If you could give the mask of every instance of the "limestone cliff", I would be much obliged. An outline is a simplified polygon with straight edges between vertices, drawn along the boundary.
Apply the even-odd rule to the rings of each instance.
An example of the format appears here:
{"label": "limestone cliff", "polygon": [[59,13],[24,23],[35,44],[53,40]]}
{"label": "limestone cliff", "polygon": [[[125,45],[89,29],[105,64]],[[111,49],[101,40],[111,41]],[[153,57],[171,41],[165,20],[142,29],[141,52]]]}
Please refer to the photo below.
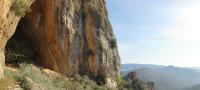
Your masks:
{"label": "limestone cliff", "polygon": [[[17,15],[16,12],[17,14],[17,9],[12,9],[12,6],[15,5],[15,0],[5,0],[0,0],[0,7],[1,5],[0,12],[0,77],[4,76],[3,75],[4,70],[3,69],[5,60],[4,51],[6,44],[9,39],[14,33],[16,29],[16,27],[21,17],[22,16]],[[32,2],[33,1],[27,0],[26,4],[25,2],[24,5],[25,6],[30,6]],[[18,0],[16,0],[16,1],[20,1]],[[23,6],[22,7],[23,9]]]}
{"label": "limestone cliff", "polygon": [[[110,86],[116,86],[116,80],[119,73],[120,60],[117,49],[116,40],[112,30],[112,28],[108,19],[108,16],[104,0],[37,0],[31,5],[32,12],[26,15],[25,18],[21,19],[18,26],[20,31],[25,34],[25,38],[27,38],[34,43],[35,50],[37,54],[38,58],[38,62],[43,66],[61,73],[67,76],[72,77],[77,74],[87,75],[94,79],[98,81],[102,81],[102,83],[106,83]],[[13,0],[1,0],[0,5],[7,5],[4,9],[0,9],[1,14],[5,14],[4,16],[0,16],[0,46],[1,64],[4,64],[4,58],[3,52],[7,41],[14,32],[17,24],[20,17],[15,15],[16,14],[11,14],[12,20],[8,17],[10,12],[9,8],[11,7]],[[10,22],[2,21],[4,20],[9,20]],[[4,24],[8,25],[6,28]],[[0,67],[4,65],[0,65]]]}

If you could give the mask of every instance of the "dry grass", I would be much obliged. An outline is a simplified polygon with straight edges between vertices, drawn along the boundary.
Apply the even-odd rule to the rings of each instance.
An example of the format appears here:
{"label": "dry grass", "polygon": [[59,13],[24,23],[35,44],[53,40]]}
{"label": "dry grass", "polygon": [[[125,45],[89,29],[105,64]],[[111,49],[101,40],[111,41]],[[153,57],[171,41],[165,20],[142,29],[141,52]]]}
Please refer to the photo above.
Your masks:
{"label": "dry grass", "polygon": [[14,79],[6,77],[2,78],[0,80],[0,90],[8,90],[8,86],[17,84],[17,81]]}

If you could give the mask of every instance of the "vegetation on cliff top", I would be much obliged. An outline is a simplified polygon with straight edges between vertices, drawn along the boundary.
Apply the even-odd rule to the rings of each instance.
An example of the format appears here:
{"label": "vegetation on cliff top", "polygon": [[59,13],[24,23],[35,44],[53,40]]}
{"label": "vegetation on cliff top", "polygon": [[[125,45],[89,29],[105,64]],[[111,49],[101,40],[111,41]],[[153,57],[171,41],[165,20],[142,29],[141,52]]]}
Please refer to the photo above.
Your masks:
{"label": "vegetation on cliff top", "polygon": [[26,13],[26,12],[30,12],[31,11],[30,4],[34,1],[32,0],[15,0],[11,8],[11,10],[13,10],[17,16],[24,17]]}

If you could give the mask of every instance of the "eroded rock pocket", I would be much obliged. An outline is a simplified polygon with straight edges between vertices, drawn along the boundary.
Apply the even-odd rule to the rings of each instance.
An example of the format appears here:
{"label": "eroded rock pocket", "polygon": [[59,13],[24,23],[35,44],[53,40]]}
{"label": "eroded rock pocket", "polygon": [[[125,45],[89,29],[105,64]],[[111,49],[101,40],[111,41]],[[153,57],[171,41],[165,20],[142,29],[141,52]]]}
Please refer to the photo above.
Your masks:
{"label": "eroded rock pocket", "polygon": [[35,54],[33,46],[31,40],[28,40],[21,30],[20,27],[17,27],[17,29],[15,33],[7,43],[5,50],[6,64],[8,65],[17,66],[21,63],[25,63],[29,64],[31,63],[35,63]]}

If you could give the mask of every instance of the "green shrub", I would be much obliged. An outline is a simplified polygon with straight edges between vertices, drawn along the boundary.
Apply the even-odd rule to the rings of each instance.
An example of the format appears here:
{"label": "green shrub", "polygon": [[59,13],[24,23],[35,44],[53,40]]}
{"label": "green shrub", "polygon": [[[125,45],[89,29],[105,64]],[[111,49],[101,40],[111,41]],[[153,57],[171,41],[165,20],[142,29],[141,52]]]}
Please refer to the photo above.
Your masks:
{"label": "green shrub", "polygon": [[31,10],[30,5],[33,0],[15,0],[11,8],[11,10],[13,10],[17,16],[24,17],[26,13],[26,12],[30,12]]}
{"label": "green shrub", "polygon": [[6,77],[16,79],[14,80],[19,80],[20,78],[20,73],[18,72],[14,72],[10,70],[6,69],[5,68],[4,74]]}
{"label": "green shrub", "polygon": [[119,89],[120,90],[149,90],[146,83],[145,83],[138,79],[139,80],[135,80],[131,82],[124,81],[122,85],[118,87]]}
{"label": "green shrub", "polygon": [[13,72],[9,70],[5,70],[5,76],[11,78],[13,78],[18,81],[21,82],[21,87],[27,90],[27,89],[29,90],[31,86],[30,85],[26,80],[26,77],[28,77],[34,81],[34,83],[36,83],[40,85],[46,89],[49,90],[109,90],[106,87],[98,85],[92,80],[90,80],[88,76],[82,76],[82,77],[78,75],[73,79],[68,79],[63,76],[59,77],[48,77],[47,75],[43,74],[39,68],[37,68],[30,64],[19,64],[20,68],[19,68],[18,72]]}
{"label": "green shrub", "polygon": [[30,78],[36,83],[43,86],[49,90],[53,90],[54,88],[54,86],[52,82],[52,78],[49,77],[44,74],[42,74],[41,70],[38,68],[34,68],[33,65],[28,64],[30,65],[24,64],[20,64],[20,68],[19,72],[21,75],[19,76],[21,76],[19,80],[22,82],[22,87],[26,88],[26,82],[23,81],[25,81],[25,77],[29,77]]}
{"label": "green shrub", "polygon": [[123,84],[123,79],[120,74],[119,76],[118,74],[117,78],[117,82],[118,86],[122,86]]}
{"label": "green shrub", "polygon": [[41,70],[38,68],[34,68],[33,65],[29,64],[20,64],[20,68],[19,68],[18,72],[13,72],[9,70],[5,70],[5,76],[11,78],[13,78],[20,82],[21,82],[21,87],[26,89],[30,87],[29,85],[31,85],[27,83],[25,79],[27,77],[31,78],[34,82],[45,87],[46,89],[50,90],[54,90],[54,86],[52,82],[52,78],[49,77],[44,74],[42,74]]}

